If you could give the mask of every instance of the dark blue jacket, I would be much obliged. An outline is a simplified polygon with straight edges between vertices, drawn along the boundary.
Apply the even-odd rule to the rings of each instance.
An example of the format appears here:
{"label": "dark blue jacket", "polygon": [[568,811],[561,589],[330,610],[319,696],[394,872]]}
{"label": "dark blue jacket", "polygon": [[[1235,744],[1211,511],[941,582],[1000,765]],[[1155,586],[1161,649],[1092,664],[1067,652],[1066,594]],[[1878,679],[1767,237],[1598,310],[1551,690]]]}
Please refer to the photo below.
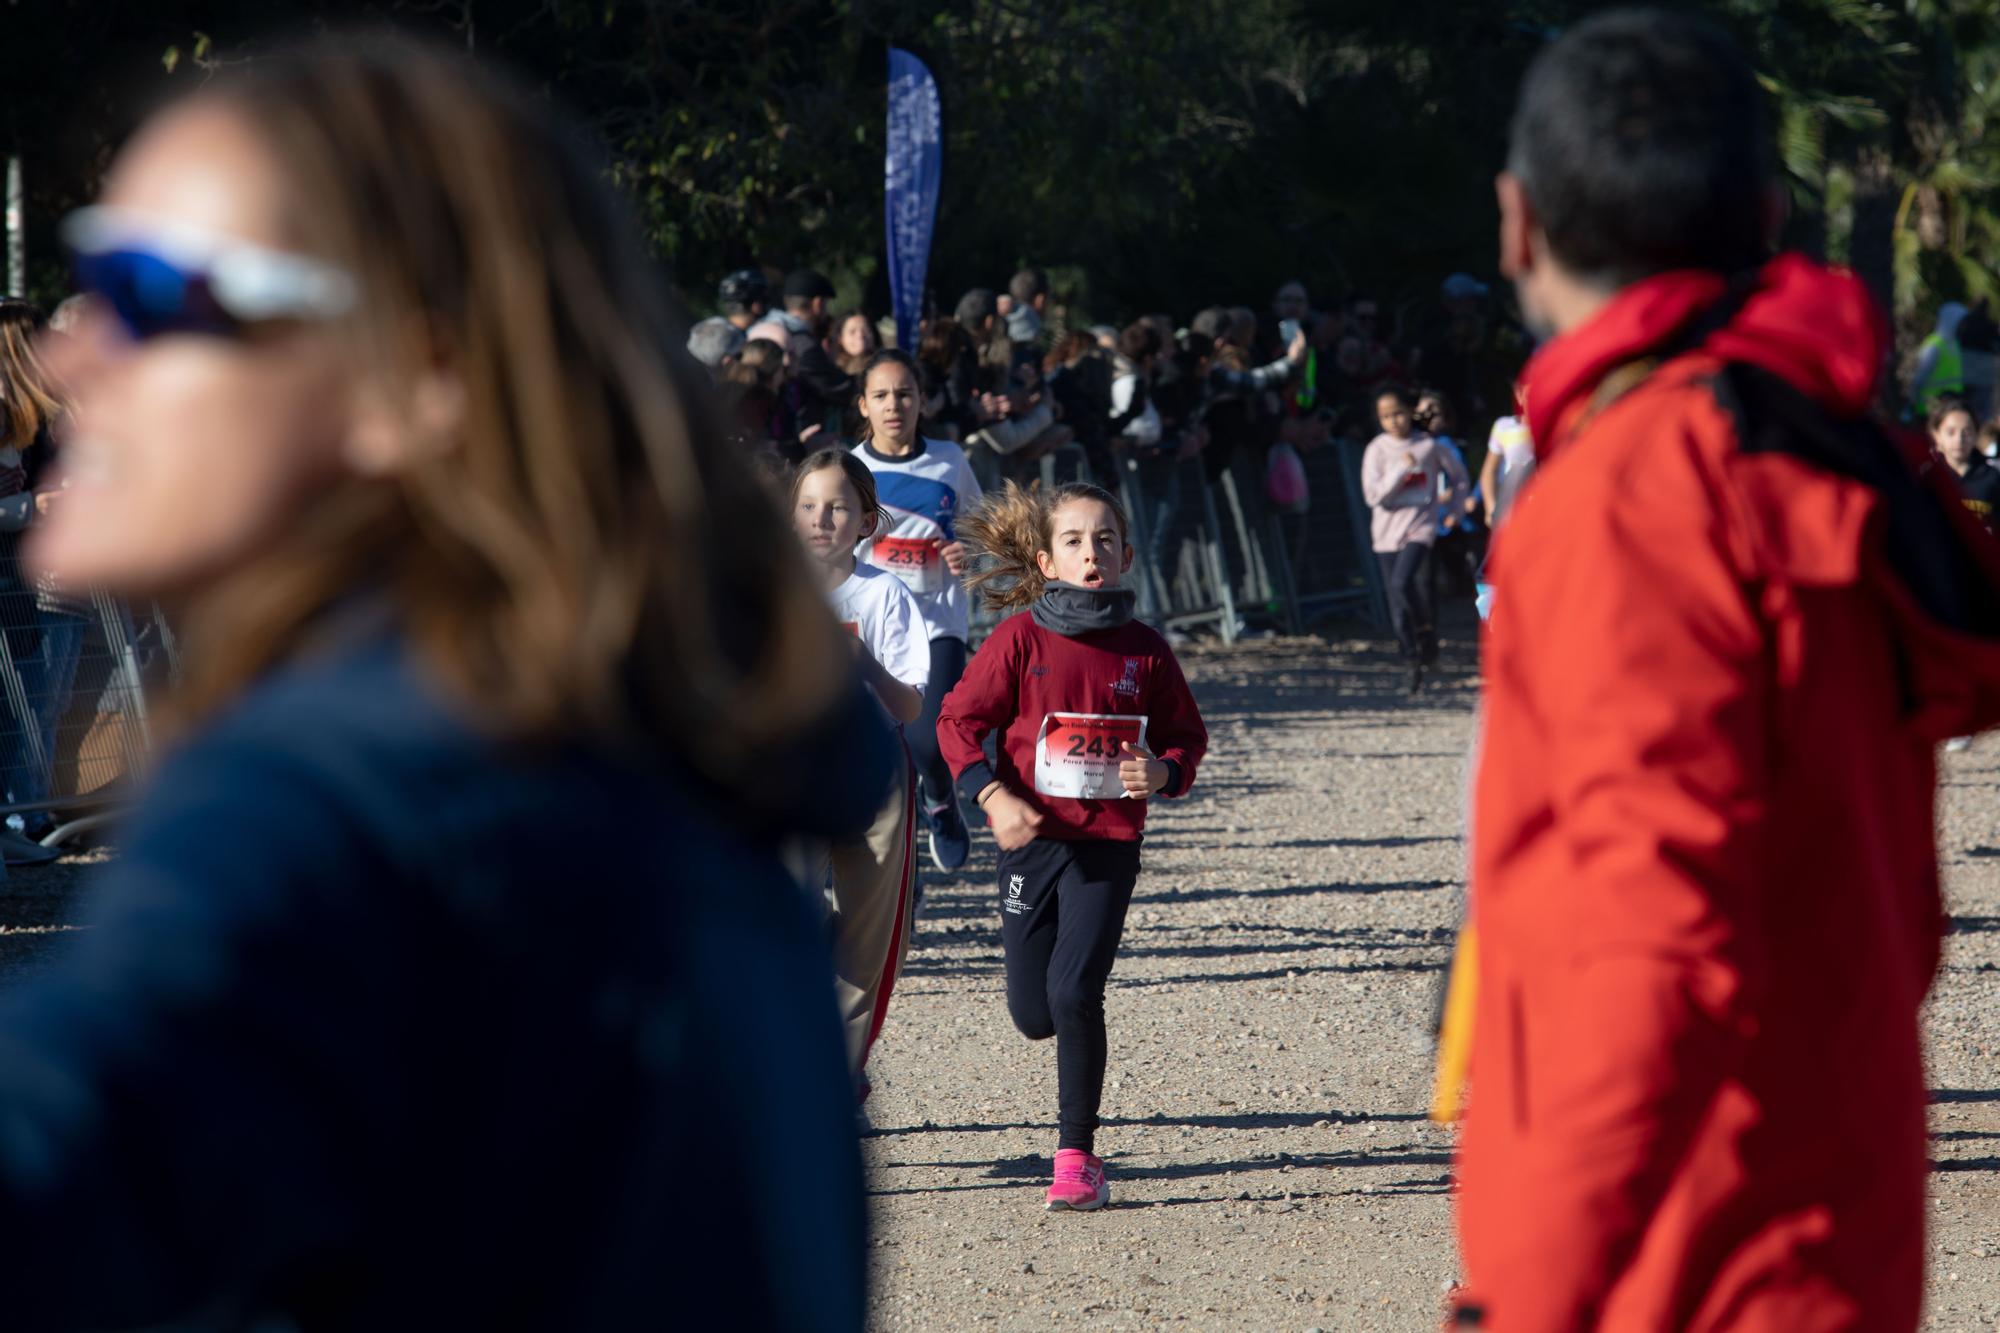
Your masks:
{"label": "dark blue jacket", "polygon": [[12,1331],[142,1326],[591,1330],[693,1328],[859,1330],[864,1306],[864,1208],[850,1089],[822,925],[774,857],[776,829],[839,833],[866,824],[888,782],[892,735],[858,687],[842,716],[771,778],[772,800],[725,802],[686,775],[581,752],[510,755],[456,722],[393,643],[378,639],[278,673],[169,758],[92,899],[88,931],[0,1009],[0,1326]]}

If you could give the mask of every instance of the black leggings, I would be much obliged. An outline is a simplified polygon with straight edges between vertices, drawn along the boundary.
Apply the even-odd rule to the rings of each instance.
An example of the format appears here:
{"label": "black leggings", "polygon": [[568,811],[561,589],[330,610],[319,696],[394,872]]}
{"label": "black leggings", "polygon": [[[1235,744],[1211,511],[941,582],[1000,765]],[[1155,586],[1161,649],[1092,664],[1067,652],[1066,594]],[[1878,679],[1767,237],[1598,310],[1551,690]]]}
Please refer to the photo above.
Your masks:
{"label": "black leggings", "polygon": [[1411,661],[1428,665],[1436,659],[1438,650],[1429,593],[1429,571],[1432,549],[1429,544],[1411,544],[1394,553],[1377,553],[1393,626],[1405,657]]}
{"label": "black leggings", "polygon": [[921,716],[905,733],[920,783],[919,798],[926,809],[942,805],[954,798],[954,786],[949,768],[941,754],[936,738],[941,702],[964,674],[969,649],[964,641],[954,637],[940,637],[929,640],[930,670]]}
{"label": "black leggings", "polygon": [[1058,1147],[1092,1152],[1107,1061],[1104,996],[1139,869],[1140,849],[1138,842],[1036,840],[1020,850],[1000,852],[998,862],[1002,933],[1009,1013],[1020,1032],[1034,1040],[1057,1038],[1059,1125]]}

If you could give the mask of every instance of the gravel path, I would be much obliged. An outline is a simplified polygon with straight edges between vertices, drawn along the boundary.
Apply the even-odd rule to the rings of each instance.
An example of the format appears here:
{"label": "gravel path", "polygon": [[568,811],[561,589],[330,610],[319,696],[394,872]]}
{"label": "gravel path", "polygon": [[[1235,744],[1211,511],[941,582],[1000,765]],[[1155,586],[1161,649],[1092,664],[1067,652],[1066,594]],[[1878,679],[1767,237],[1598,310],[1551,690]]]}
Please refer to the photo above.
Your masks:
{"label": "gravel path", "polygon": [[[1212,751],[1193,796],[1155,808],[1143,874],[1108,1003],[1113,1056],[1099,1147],[1112,1173],[1115,1206],[1101,1213],[1049,1215],[1039,1207],[1055,1137],[1053,1047],[1020,1039],[1004,1013],[989,842],[976,844],[971,876],[931,880],[916,947],[873,1062],[867,1155],[876,1210],[874,1324],[878,1329],[1021,1329],[1408,1330],[1432,1327],[1455,1269],[1447,1187],[1452,1136],[1423,1119],[1429,1080],[1428,1016],[1455,915],[1473,685],[1469,656],[1448,648],[1446,679],[1417,702],[1403,697],[1399,665],[1374,643],[1280,640],[1182,653],[1212,730]],[[1940,835],[1954,928],[1928,1020],[1935,1095],[1931,1304],[1927,1327],[1970,1330],[2000,1327],[2000,774],[2000,735],[1946,760]],[[32,973],[77,919],[77,886],[98,853],[14,874],[0,889],[0,979]]]}
{"label": "gravel path", "polygon": [[[1113,1181],[1113,1207],[1099,1214],[1045,1214],[1040,1205],[1054,1143],[1054,1051],[1013,1032],[1002,993],[990,842],[979,842],[966,877],[930,878],[918,940],[872,1064],[868,1159],[876,1218],[873,1323],[879,1329],[1109,1329],[1406,1330],[1433,1327],[1456,1270],[1448,1189],[1452,1134],[1427,1122],[1430,1008],[1455,921],[1473,686],[1468,656],[1448,654],[1445,682],[1415,702],[1401,695],[1401,668],[1377,644],[1280,640],[1183,653],[1213,735],[1210,757],[1189,800],[1156,805],[1142,876],[1108,1001],[1112,1055],[1099,1147]],[[2000,737],[1948,762],[1942,832],[1955,928],[1929,1022],[1937,1093],[1931,1328],[1993,1328],[2000,1317],[2000,1000],[1992,974],[2000,957]]]}

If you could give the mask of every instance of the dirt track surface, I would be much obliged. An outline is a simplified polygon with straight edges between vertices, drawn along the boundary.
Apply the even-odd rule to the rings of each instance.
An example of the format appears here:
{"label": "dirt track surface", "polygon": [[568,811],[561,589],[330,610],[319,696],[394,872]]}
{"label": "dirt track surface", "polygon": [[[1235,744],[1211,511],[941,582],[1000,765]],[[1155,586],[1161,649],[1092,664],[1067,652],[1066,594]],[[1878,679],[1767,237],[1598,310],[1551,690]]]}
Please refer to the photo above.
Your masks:
{"label": "dirt track surface", "polygon": [[[1403,695],[1400,667],[1376,644],[1281,640],[1182,653],[1212,731],[1211,754],[1191,798],[1154,807],[1139,887],[1107,1002],[1112,1054],[1098,1148],[1112,1181],[1113,1207],[1097,1214],[1047,1214],[1041,1207],[1055,1141],[1053,1045],[1021,1039],[1004,1010],[991,845],[981,834],[965,876],[929,875],[919,936],[875,1056],[867,1154],[876,1221],[872,1321],[877,1329],[1409,1330],[1436,1327],[1442,1294],[1457,1275],[1448,1193],[1452,1134],[1428,1123],[1430,1007],[1456,918],[1473,684],[1469,655],[1448,654],[1446,680],[1415,702]],[[1929,1019],[1935,1128],[1929,1328],[1993,1329],[2000,1319],[2000,977],[2000,736],[1945,765],[1941,833],[1954,928]]]}
{"label": "dirt track surface", "polygon": [[[877,1329],[1419,1330],[1435,1326],[1442,1291],[1456,1275],[1448,1196],[1451,1136],[1422,1118],[1429,1087],[1428,1013],[1455,919],[1473,685],[1469,655],[1449,648],[1445,681],[1414,702],[1392,657],[1372,643],[1284,640],[1182,652],[1211,728],[1213,747],[1193,796],[1155,808],[1142,876],[1108,1001],[1112,1061],[1099,1143],[1113,1180],[1113,1207],[1098,1214],[1047,1214],[1040,1208],[1055,1139],[1053,1047],[1015,1034],[1002,997],[991,845],[981,834],[967,876],[930,879],[918,941],[873,1062],[867,1157],[875,1212],[873,1323]],[[1944,762],[1939,829],[1953,929],[1927,1021],[1934,1093],[1929,1328],[2000,1327],[2000,760],[1999,734]],[[0,888],[0,985],[31,975],[79,919],[77,887],[103,852],[13,874]]]}

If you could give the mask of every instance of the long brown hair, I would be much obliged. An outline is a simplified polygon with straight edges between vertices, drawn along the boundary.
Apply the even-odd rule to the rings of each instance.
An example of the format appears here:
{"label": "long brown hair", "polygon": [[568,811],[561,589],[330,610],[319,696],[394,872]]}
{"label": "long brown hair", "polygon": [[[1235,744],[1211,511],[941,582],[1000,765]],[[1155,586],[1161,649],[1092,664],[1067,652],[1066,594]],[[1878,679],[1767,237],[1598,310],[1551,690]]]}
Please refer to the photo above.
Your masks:
{"label": "long brown hair", "polygon": [[49,378],[35,351],[35,340],[45,323],[39,308],[21,299],[0,299],[0,446],[27,448],[61,411],[58,401],[51,391]]}
{"label": "long brown hair", "polygon": [[1087,482],[1064,483],[1046,491],[1009,481],[1002,490],[987,493],[977,505],[959,517],[954,531],[975,553],[990,557],[964,579],[968,589],[982,596],[989,609],[1002,612],[1027,607],[1039,598],[1047,584],[1036,557],[1053,549],[1055,515],[1065,504],[1079,500],[1102,502],[1112,510],[1122,541],[1129,537],[1129,521],[1123,506],[1111,492]]}
{"label": "long brown hair", "polygon": [[359,587],[386,594],[422,657],[479,722],[505,738],[532,741],[571,737],[683,755],[712,779],[741,787],[761,759],[827,714],[839,689],[839,637],[776,506],[714,420],[705,378],[683,352],[686,322],[643,252],[636,229],[579,141],[520,89],[468,60],[404,38],[345,38],[308,45],[237,68],[194,96],[222,105],[267,142],[286,176],[300,248],[347,268],[360,295],[344,331],[364,380],[410,404],[419,372],[444,363],[464,386],[465,413],[454,435],[394,478],[342,484],[316,503],[279,550],[205,591],[187,611],[190,707],[211,709],[299,646],[323,611]]}

